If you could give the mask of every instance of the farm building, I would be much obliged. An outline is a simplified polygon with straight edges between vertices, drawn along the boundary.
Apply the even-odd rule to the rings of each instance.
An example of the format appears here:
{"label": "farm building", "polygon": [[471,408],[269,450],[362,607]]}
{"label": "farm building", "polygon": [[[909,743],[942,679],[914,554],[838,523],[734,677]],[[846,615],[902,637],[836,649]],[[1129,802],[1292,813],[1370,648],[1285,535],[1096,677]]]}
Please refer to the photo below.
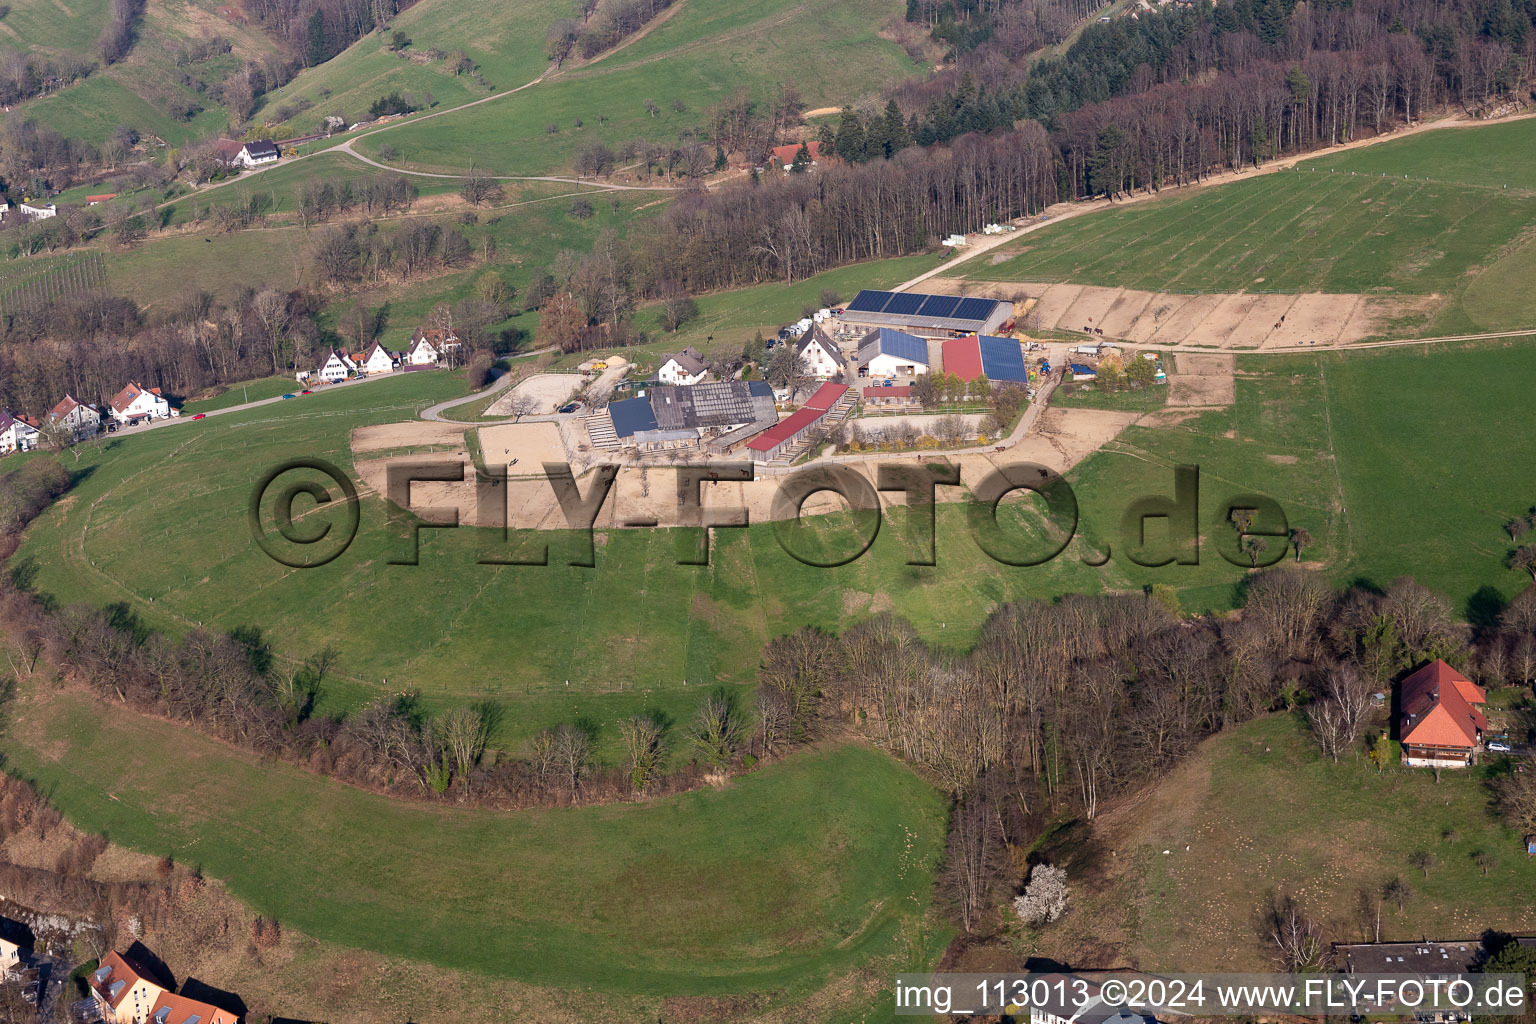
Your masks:
{"label": "farm building", "polygon": [[668,355],[658,371],[658,379],[668,385],[693,385],[702,382],[707,374],[707,368],[701,354],[690,345],[678,353]]}
{"label": "farm building", "polygon": [[871,386],[862,388],[862,398],[866,407],[877,408],[908,408],[917,407],[921,404],[912,393],[912,388],[909,384],[898,386]]}
{"label": "farm building", "polygon": [[276,162],[279,158],[279,150],[271,140],[259,140],[244,144],[235,157],[235,162],[245,167],[254,167]]}
{"label": "farm building", "polygon": [[816,325],[802,336],[796,347],[799,362],[806,372],[819,378],[828,379],[837,377],[846,370],[847,363],[837,344],[820,326]]}
{"label": "farm building", "polygon": [[821,385],[803,407],[750,440],[747,444],[748,455],[753,461],[768,462],[791,456],[797,447],[809,442],[816,434],[844,414],[850,406],[852,393],[847,386],[828,382]]}
{"label": "farm building", "polygon": [[721,448],[756,433],[777,420],[771,387],[763,381],[730,381],[690,385],[657,387],[648,395],[613,403],[607,409],[620,445],[645,452],[697,447],[707,439],[714,448]]}
{"label": "farm building", "polygon": [[[775,147],[770,152],[770,158],[773,165],[778,167],[786,172],[790,171],[801,148],[802,143],[793,143]],[[835,162],[835,158],[824,157],[821,152],[820,142],[813,140],[804,144],[810,157],[811,161],[809,166],[813,168],[822,162]]]}
{"label": "farm building", "polygon": [[1399,738],[1402,744],[1404,763],[1413,766],[1438,767],[1459,767],[1469,765],[1487,727],[1485,716],[1474,705],[1486,703],[1486,694],[1481,688],[1443,661],[1438,659],[1408,676],[1401,684],[1399,706]]}
{"label": "farm building", "polygon": [[862,290],[838,317],[843,325],[855,328],[893,328],[926,337],[946,337],[958,334],[992,334],[1013,317],[1013,305],[1010,301],[987,298],[964,298],[955,296],[867,290]]}
{"label": "farm building", "polygon": [[1095,368],[1089,365],[1080,363],[1069,363],[1069,369],[1073,382],[1081,382],[1096,380],[1096,372]]}
{"label": "farm building", "polygon": [[1012,338],[989,336],[974,336],[944,342],[942,348],[944,372],[957,376],[966,381],[973,381],[984,375],[991,382],[1027,383],[1029,377],[1020,342]]}
{"label": "farm building", "polygon": [[879,328],[872,331],[861,340],[857,354],[860,365],[859,377],[911,378],[929,372],[927,343],[925,339],[889,328]]}

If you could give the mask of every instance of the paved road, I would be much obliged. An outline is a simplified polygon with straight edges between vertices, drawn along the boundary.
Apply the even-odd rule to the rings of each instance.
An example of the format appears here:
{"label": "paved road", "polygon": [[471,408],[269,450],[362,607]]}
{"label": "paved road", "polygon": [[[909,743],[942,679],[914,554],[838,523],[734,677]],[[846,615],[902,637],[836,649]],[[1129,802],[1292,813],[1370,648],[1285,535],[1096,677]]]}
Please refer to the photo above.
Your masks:
{"label": "paved road", "polygon": [[[117,434],[138,434],[149,430],[160,429],[193,422],[197,413],[193,412],[171,418],[157,419],[136,427],[119,427]],[[202,414],[206,418],[248,410],[285,401],[280,395],[269,398],[251,401],[208,411]],[[328,393],[341,388],[361,385],[395,376],[391,374],[348,380],[334,384],[323,385],[322,393]],[[293,393],[298,396],[305,386],[295,381]],[[230,387],[231,392],[241,385]],[[299,401],[299,397],[286,401]],[[97,435],[104,438],[108,435]]]}

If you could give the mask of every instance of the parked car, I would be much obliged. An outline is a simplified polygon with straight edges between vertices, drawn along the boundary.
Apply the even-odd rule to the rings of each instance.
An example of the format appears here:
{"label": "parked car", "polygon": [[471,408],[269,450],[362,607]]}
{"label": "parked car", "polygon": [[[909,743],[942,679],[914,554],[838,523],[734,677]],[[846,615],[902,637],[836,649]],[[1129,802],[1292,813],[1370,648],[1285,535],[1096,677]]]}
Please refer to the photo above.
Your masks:
{"label": "parked car", "polygon": [[313,393],[312,390],[306,389],[301,392],[301,395],[310,395]]}
{"label": "parked car", "polygon": [[558,412],[563,413],[574,413],[578,407],[577,403],[571,402],[559,408]]}
{"label": "parked car", "polygon": [[281,396],[283,400],[292,399],[298,397],[295,393],[287,393]]}
{"label": "parked car", "polygon": [[1487,742],[1486,749],[1491,752],[1508,753],[1512,752],[1511,744],[1506,740],[1499,740],[1495,739]]}
{"label": "parked car", "polygon": [[207,415],[203,413],[199,413],[191,418],[195,421],[204,419]]}

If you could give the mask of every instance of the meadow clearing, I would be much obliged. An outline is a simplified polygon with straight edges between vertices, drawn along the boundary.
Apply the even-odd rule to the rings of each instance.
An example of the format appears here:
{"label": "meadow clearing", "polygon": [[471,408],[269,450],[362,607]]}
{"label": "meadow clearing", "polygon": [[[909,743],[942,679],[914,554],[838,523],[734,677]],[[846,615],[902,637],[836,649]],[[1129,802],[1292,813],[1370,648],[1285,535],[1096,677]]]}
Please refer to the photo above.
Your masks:
{"label": "meadow clearing", "polygon": [[[1160,198],[1095,213],[1036,231],[985,260],[956,266],[954,274],[989,281],[1066,282],[1176,293],[1325,293],[1437,297],[1435,302],[1385,325],[1388,336],[1449,334],[1536,326],[1536,305],[1509,287],[1529,271],[1533,258],[1531,200],[1536,181],[1515,154],[1536,144],[1536,120],[1438,130],[1330,156],[1300,161],[1294,168],[1216,186],[1179,190]],[[1490,152],[1488,161],[1466,161],[1466,152]]]}
{"label": "meadow clearing", "polygon": [[[1248,723],[1212,738],[1141,797],[1043,842],[1040,853],[1083,879],[1074,914],[1045,934],[1040,954],[1077,962],[1085,955],[1153,971],[1267,971],[1275,969],[1256,925],[1266,899],[1292,894],[1325,925],[1332,942],[1371,941],[1374,913],[1357,909],[1380,901],[1382,940],[1475,938],[1490,928],[1528,934],[1536,924],[1532,903],[1510,895],[1536,889],[1536,862],[1524,856],[1519,837],[1491,814],[1487,785],[1497,766],[1434,774],[1396,766],[1380,772],[1357,750],[1335,765],[1320,754],[1301,713],[1284,713]],[[1379,896],[1392,878],[1404,879],[1414,893],[1401,908]],[[1485,874],[1472,861],[1477,852],[1493,853],[1498,863]],[[1426,874],[1409,860],[1419,850],[1435,858]]]}
{"label": "meadow clearing", "polygon": [[316,938],[430,964],[562,988],[655,996],[760,993],[771,999],[795,999],[835,974],[896,950],[923,959],[937,954],[917,938],[944,834],[944,808],[937,792],[889,756],[858,744],[810,750],[714,788],[628,805],[508,812],[414,804],[367,793],[293,767],[259,761],[175,724],[131,714],[102,716],[95,701],[82,693],[30,685],[7,710],[7,770],[33,780],[76,825],[152,856],[168,856],[221,878],[246,905]]}

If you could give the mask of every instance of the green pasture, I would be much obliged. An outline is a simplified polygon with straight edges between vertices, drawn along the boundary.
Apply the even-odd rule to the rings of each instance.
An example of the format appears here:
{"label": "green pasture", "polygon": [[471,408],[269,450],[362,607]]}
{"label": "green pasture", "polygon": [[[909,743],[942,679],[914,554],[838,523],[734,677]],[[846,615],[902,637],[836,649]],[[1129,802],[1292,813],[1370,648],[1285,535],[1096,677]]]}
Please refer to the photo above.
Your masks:
{"label": "green pasture", "polygon": [[923,916],[944,833],[944,809],[935,791],[883,753],[859,746],[808,751],[730,783],[648,803],[508,813],[414,804],[366,793],[283,764],[260,763],[177,725],[134,716],[106,715],[84,695],[33,690],[20,703],[6,736],[8,770],[31,778],[74,823],[150,855],[168,855],[220,878],[251,908],[315,938],[443,966],[563,988],[650,995],[760,993],[783,1000],[807,993],[826,977],[894,951],[905,925]]}
{"label": "green pasture", "polygon": [[[579,146],[594,138],[615,145],[637,136],[674,145],[682,134],[698,127],[707,108],[744,88],[762,102],[791,83],[810,107],[853,101],[916,70],[898,46],[877,37],[883,23],[901,12],[890,0],[864,0],[813,9],[789,0],[742,6],[725,0],[682,0],[678,8],[637,41],[583,66],[568,69],[520,93],[439,117],[415,121],[362,136],[357,149],[378,160],[384,144],[398,154],[386,162],[426,170],[462,173],[472,165],[499,174],[541,174],[568,167]],[[649,98],[659,107],[654,117],[644,106]],[[686,110],[674,111],[673,101],[681,100]]]}

